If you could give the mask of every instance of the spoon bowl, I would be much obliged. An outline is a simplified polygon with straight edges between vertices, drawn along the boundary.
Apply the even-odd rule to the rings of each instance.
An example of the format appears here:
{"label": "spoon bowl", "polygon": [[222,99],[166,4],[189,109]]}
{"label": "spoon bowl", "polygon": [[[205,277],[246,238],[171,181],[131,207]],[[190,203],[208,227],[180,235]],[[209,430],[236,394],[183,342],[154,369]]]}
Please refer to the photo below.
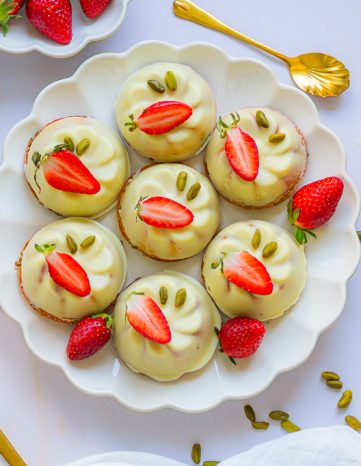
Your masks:
{"label": "spoon bowl", "polygon": [[349,87],[350,81],[350,73],[343,63],[337,59],[329,55],[321,53],[307,53],[291,58],[253,39],[244,35],[223,23],[205,10],[199,7],[190,0],[175,0],[173,6],[175,15],[183,19],[195,22],[204,26],[227,34],[262,50],[284,61],[289,65],[290,73],[296,85],[301,89],[309,94],[325,98],[333,96],[337,96],[343,92]]}

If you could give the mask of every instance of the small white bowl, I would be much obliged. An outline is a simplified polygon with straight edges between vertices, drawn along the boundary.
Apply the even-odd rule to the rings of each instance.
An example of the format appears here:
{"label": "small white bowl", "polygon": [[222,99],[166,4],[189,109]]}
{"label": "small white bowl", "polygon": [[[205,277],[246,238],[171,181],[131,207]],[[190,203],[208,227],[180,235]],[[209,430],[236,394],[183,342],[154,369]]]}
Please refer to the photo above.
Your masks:
{"label": "small white bowl", "polygon": [[0,36],[0,51],[15,54],[22,54],[37,51],[52,58],[67,58],[75,55],[85,48],[88,43],[103,40],[111,36],[119,27],[125,16],[128,4],[131,0],[114,0],[108,5],[106,9],[98,18],[92,19],[87,18],[81,9],[79,0],[72,1],[73,15],[73,37],[71,43],[67,45],[58,44],[37,31],[26,18],[25,7],[20,11],[21,18],[10,22],[9,31],[5,38],[1,33]]}

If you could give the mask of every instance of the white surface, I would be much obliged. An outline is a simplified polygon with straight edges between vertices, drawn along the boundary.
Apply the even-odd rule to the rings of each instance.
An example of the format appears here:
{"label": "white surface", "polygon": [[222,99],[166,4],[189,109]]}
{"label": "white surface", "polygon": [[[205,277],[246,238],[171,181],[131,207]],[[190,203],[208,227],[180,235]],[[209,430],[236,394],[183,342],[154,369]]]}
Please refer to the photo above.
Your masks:
{"label": "white surface", "polygon": [[[18,325],[2,314],[0,318],[0,343],[1,397],[0,424],[31,466],[59,466],[77,458],[109,450],[141,450],[169,456],[189,464],[189,451],[193,442],[199,440],[203,443],[205,459],[224,459],[260,442],[283,435],[280,427],[274,426],[267,432],[253,432],[243,415],[242,403],[234,401],[225,403],[211,412],[199,415],[187,415],[168,410],[147,415],[130,412],[111,399],[96,399],[84,395],[72,387],[61,372],[40,362],[28,351]],[[340,136],[348,154],[348,169],[357,185],[361,186],[361,118],[359,110],[361,103],[361,69],[357,48],[350,47],[350,37],[360,40],[359,20],[361,7],[357,0],[350,1],[347,8],[340,9],[338,0],[306,0],[289,8],[288,0],[277,0],[277,4],[263,0],[241,4],[236,0],[199,0],[199,2],[242,30],[290,54],[311,50],[329,52],[344,60],[352,72],[352,87],[341,97],[328,101],[315,100],[323,122]],[[123,26],[109,41],[91,45],[78,56],[66,61],[52,60],[34,53],[23,57],[0,55],[2,82],[0,89],[0,142],[14,124],[27,115],[38,92],[46,85],[57,79],[69,76],[85,58],[102,51],[121,51],[141,40],[148,39],[170,40],[180,44],[193,40],[207,40],[223,47],[228,54],[265,59],[283,83],[292,83],[284,65],[231,39],[174,18],[170,12],[171,0],[133,0]],[[361,415],[361,380],[356,355],[361,352],[359,298],[359,285],[361,273],[357,272],[350,283],[346,310],[334,326],[321,337],[314,353],[301,368],[279,377],[268,390],[251,401],[261,419],[271,409],[281,407],[290,411],[295,422],[305,427],[340,424],[344,417],[335,407],[338,394],[326,388],[319,380],[319,371],[331,368],[341,372],[345,382],[356,394],[350,413]],[[1,254],[7,248],[1,245]]]}
{"label": "white surface", "polygon": [[[336,426],[323,428],[307,429],[291,435],[286,435],[282,438],[263,443],[247,451],[221,462],[219,466],[331,466],[356,466],[361,464],[361,444],[359,434],[346,426]],[[67,465],[68,466],[169,466],[186,466],[182,463],[175,463],[168,458],[133,452],[112,452],[94,456],[88,457]]]}
{"label": "white surface", "polygon": [[[33,352],[46,362],[61,367],[72,382],[83,391],[96,395],[113,396],[126,406],[136,410],[152,411],[166,406],[189,412],[205,411],[228,399],[247,398],[263,391],[278,374],[300,365],[311,353],[320,333],[330,326],[339,315],[344,306],[346,282],[358,264],[360,252],[360,243],[354,230],[359,208],[358,195],[344,170],[345,155],[338,138],[319,122],[315,106],[305,94],[289,86],[280,86],[269,69],[257,61],[248,59],[234,60],[226,57],[219,49],[206,45],[195,45],[177,49],[164,43],[147,42],[122,55],[107,54],[95,57],[82,65],[73,77],[49,86],[41,92],[34,105],[32,113],[11,130],[4,144],[4,159],[0,171],[0,198],[10,197],[14,201],[0,206],[0,243],[7,244],[7,254],[0,259],[0,302],[6,312],[22,325],[26,340]],[[186,375],[177,381],[165,385],[135,374],[117,361],[110,345],[94,358],[77,364],[71,363],[64,357],[69,329],[31,313],[18,290],[17,273],[13,265],[22,247],[35,231],[54,220],[54,214],[43,208],[30,193],[23,176],[23,151],[32,135],[49,122],[65,115],[84,114],[94,117],[110,126],[114,126],[113,106],[118,89],[128,74],[154,60],[188,63],[207,79],[214,92],[220,113],[232,111],[235,99],[240,107],[258,105],[274,108],[288,115],[303,132],[308,143],[310,158],[304,182],[310,182],[323,176],[338,175],[344,180],[345,190],[337,211],[331,222],[318,233],[319,240],[307,245],[308,279],[305,289],[295,307],[281,318],[266,325],[267,333],[260,349],[253,358],[238,362],[237,369],[220,352],[201,372]],[[169,269],[189,274],[201,281],[200,273],[203,254],[172,264],[166,264],[146,258],[124,241],[128,262],[126,286],[140,276]],[[221,199],[222,228],[241,220],[263,219],[276,223],[288,229],[286,202],[276,208],[254,212],[240,209]],[[98,220],[118,233],[114,209]],[[130,155],[132,171],[149,161],[134,154]],[[202,154],[187,162],[198,169],[204,171]],[[278,306],[273,297],[269,305]],[[108,85],[99,87],[103,81]]]}
{"label": "white surface", "polygon": [[6,37],[0,34],[0,52],[2,51],[13,54],[22,54],[34,51],[38,51],[50,57],[66,58],[74,55],[81,51],[88,43],[105,39],[110,36],[118,29],[122,22],[126,13],[127,6],[130,0],[113,0],[103,13],[97,19],[90,19],[83,13],[78,1],[72,2],[72,25],[73,37],[71,42],[66,45],[59,44],[51,40],[36,30],[27,19],[24,6],[19,13],[20,18],[10,23],[9,28],[9,32]]}

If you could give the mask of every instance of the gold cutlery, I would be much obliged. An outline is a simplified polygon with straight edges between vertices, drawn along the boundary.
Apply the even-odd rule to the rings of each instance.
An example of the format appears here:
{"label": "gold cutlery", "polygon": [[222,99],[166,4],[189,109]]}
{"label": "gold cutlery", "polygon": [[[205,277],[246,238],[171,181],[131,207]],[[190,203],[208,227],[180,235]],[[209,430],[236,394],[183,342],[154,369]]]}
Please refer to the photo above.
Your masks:
{"label": "gold cutlery", "polygon": [[175,0],[173,6],[175,15],[183,19],[195,22],[201,25],[224,33],[236,38],[260,49],[282,60],[288,64],[292,78],[298,87],[304,91],[313,95],[323,97],[337,96],[349,87],[350,79],[350,73],[343,63],[329,55],[321,53],[308,53],[293,57],[288,57],[277,51],[265,45],[242,34],[225,24],[203,9],[199,7],[190,0]]}
{"label": "gold cutlery", "polygon": [[18,453],[10,442],[2,431],[0,429],[0,453],[10,466],[26,466],[26,464],[22,459]]}

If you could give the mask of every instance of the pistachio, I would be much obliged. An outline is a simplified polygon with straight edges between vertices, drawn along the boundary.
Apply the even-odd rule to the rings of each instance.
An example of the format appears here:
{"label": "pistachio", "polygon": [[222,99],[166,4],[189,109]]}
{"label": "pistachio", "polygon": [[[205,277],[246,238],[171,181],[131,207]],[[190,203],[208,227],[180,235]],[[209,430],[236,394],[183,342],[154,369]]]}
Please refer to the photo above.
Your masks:
{"label": "pistachio", "polygon": [[198,182],[192,185],[187,193],[187,199],[188,201],[192,200],[196,198],[201,188],[201,184]]}
{"label": "pistachio", "polygon": [[348,408],[352,400],[352,397],[353,395],[351,390],[345,390],[337,404],[338,408],[343,408],[341,409]]}
{"label": "pistachio", "polygon": [[252,424],[253,428],[259,430],[267,430],[269,427],[269,422],[263,421],[253,421]]}
{"label": "pistachio", "polygon": [[244,411],[246,416],[250,422],[255,422],[256,420],[256,416],[253,408],[249,405],[245,405],[244,407]]}
{"label": "pistachio", "polygon": [[76,147],[76,152],[78,156],[80,156],[84,154],[88,149],[90,145],[90,141],[88,138],[84,138],[80,140]]}
{"label": "pistachio", "polygon": [[327,386],[333,389],[337,389],[337,390],[342,388],[343,386],[343,385],[342,381],[338,380],[327,380],[326,382]]}
{"label": "pistachio", "polygon": [[164,93],[165,91],[165,87],[158,81],[154,79],[151,79],[147,81],[148,86],[153,90],[158,93]]}
{"label": "pistachio", "polygon": [[170,91],[176,91],[177,89],[177,81],[174,73],[172,72],[174,71],[167,71],[165,77],[165,81],[167,86]]}
{"label": "pistachio", "polygon": [[292,422],[287,419],[281,421],[281,427],[286,431],[290,433],[296,432],[301,430],[301,428]]}
{"label": "pistachio", "polygon": [[268,139],[270,143],[279,143],[283,141],[285,139],[286,135],[283,133],[273,133],[275,134],[271,134]]}
{"label": "pistachio", "polygon": [[252,245],[253,249],[257,250],[259,246],[261,241],[261,233],[259,229],[257,228],[252,238]]}
{"label": "pistachio", "polygon": [[34,152],[31,157],[32,161],[36,167],[38,167],[40,163],[42,157],[40,153],[38,152]]}
{"label": "pistachio", "polygon": [[336,381],[340,380],[340,376],[336,373],[331,371],[324,371],[323,373],[322,371],[321,377],[327,381],[335,380]]}
{"label": "pistachio", "polygon": [[360,431],[361,429],[361,421],[357,418],[355,416],[349,415],[345,417],[345,419],[346,423],[353,429],[357,431]]}
{"label": "pistachio", "polygon": [[205,461],[204,463],[203,461],[203,466],[215,466],[219,464],[221,462],[217,461]]}
{"label": "pistachio", "polygon": [[201,446],[198,442],[197,444],[194,444],[192,448],[191,455],[192,459],[195,464],[200,464],[201,458]]}
{"label": "pistachio", "polygon": [[159,296],[161,304],[164,305],[167,303],[168,297],[168,291],[166,287],[165,286],[161,286],[159,290]]}
{"label": "pistachio", "polygon": [[175,299],[175,307],[178,308],[184,305],[184,304],[186,300],[187,293],[185,288],[181,288],[177,291]]}
{"label": "pistachio", "polygon": [[90,247],[95,241],[96,238],[95,235],[91,235],[87,237],[80,243],[81,248],[86,249]]}
{"label": "pistachio", "polygon": [[264,112],[260,110],[259,109],[256,113],[256,121],[258,126],[265,128],[269,128],[270,125],[268,120]]}
{"label": "pistachio", "polygon": [[177,186],[178,191],[184,191],[186,185],[187,179],[187,172],[183,171],[180,171],[178,175],[176,184]]}
{"label": "pistachio", "polygon": [[263,258],[270,258],[276,251],[278,247],[278,246],[277,242],[274,241],[269,243],[263,248],[262,255]]}
{"label": "pistachio", "polygon": [[75,147],[74,144],[74,143],[71,137],[69,136],[65,136],[64,138],[64,142],[67,146],[69,151],[73,152]]}
{"label": "pistachio", "polygon": [[289,418],[289,414],[286,412],[279,410],[274,410],[276,411],[271,411],[269,414],[269,418],[273,420],[283,421],[284,420],[288,420]]}
{"label": "pistachio", "polygon": [[69,249],[71,253],[71,254],[75,254],[77,252],[78,248],[76,243],[73,238],[72,238],[70,234],[67,234],[66,237],[66,241]]}

